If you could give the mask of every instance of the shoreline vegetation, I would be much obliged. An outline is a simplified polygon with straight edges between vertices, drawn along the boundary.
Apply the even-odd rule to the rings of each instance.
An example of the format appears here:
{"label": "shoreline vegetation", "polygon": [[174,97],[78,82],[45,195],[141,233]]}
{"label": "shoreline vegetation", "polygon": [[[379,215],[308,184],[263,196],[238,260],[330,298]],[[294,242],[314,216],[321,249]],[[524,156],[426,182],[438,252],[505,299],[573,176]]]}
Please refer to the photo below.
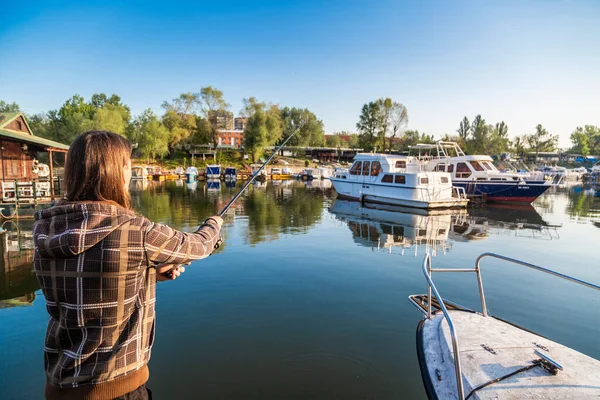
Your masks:
{"label": "shoreline vegetation", "polygon": [[[364,104],[359,114],[355,132],[337,132],[325,135],[323,121],[313,112],[305,108],[283,106],[258,100],[254,97],[244,98],[236,120],[236,129],[243,130],[243,140],[239,149],[224,149],[219,147],[220,132],[233,129],[233,113],[222,91],[211,86],[204,86],[196,93],[188,92],[162,104],[162,116],[149,109],[133,116],[129,106],[116,94],[95,93],[88,100],[77,94],[66,100],[60,108],[36,114],[25,115],[30,126],[35,135],[69,145],[77,135],[87,130],[108,130],[127,137],[135,146],[133,157],[138,165],[159,165],[169,168],[193,166],[201,167],[214,161],[209,157],[205,161],[191,156],[196,148],[217,149],[215,163],[240,167],[258,162],[265,154],[265,149],[282,142],[304,121],[304,126],[289,142],[289,146],[347,148],[365,151],[401,152],[418,143],[434,143],[438,140],[457,142],[467,154],[509,155],[522,159],[528,155],[558,151],[558,136],[551,134],[540,123],[529,133],[509,136],[509,126],[503,121],[489,125],[481,115],[476,115],[471,122],[466,115],[455,130],[436,138],[432,135],[408,128],[409,116],[407,107],[391,98],[381,98]],[[584,156],[600,154],[600,128],[591,124],[575,128],[570,137],[573,146],[565,151]],[[20,104],[0,100],[0,113],[21,112]],[[298,153],[296,159],[303,163],[315,164]],[[244,123],[237,126],[238,119]]]}

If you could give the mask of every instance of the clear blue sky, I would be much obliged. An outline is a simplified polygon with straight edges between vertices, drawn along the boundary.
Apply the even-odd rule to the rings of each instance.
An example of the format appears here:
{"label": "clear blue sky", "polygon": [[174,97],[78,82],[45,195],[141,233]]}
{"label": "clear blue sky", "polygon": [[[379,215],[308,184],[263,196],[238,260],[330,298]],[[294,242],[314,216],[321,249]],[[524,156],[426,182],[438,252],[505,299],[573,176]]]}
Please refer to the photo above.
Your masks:
{"label": "clear blue sky", "polygon": [[359,1],[347,0],[311,1],[139,1],[122,5],[120,1],[2,1],[2,21],[0,25],[0,99],[18,102],[26,112],[35,113],[57,108],[75,92],[89,98],[93,92],[118,93],[136,114],[147,107],[159,112],[161,103],[183,92],[194,92],[209,84],[223,90],[233,112],[239,111],[242,98],[251,96],[283,105],[311,108],[324,122],[326,131],[354,130],[362,104],[385,95],[405,104],[410,114],[409,128],[439,135],[454,132],[463,116],[473,117],[479,113],[490,123],[507,121],[510,136],[531,133],[538,122],[561,137],[561,145],[567,145],[570,132],[580,124],[600,125],[600,1]]}

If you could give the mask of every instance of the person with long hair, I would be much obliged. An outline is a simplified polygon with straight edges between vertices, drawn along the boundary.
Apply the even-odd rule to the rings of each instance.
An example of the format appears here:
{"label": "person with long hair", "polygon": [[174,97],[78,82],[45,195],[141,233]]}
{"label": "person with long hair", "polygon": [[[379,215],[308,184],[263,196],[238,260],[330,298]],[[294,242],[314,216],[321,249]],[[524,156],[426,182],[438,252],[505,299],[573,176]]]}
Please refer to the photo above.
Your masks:
{"label": "person with long hair", "polygon": [[71,145],[65,162],[64,179],[66,194],[55,206],[36,212],[33,234],[35,247],[34,268],[43,293],[50,318],[47,327],[44,350],[46,377],[45,397],[49,399],[149,399],[152,395],[145,385],[149,377],[148,365],[155,334],[155,281],[175,279],[184,271],[183,264],[207,257],[219,242],[222,219],[217,216],[210,217],[193,233],[185,233],[150,221],[130,210],[129,182],[131,178],[131,143],[113,132],[91,131],[78,136]]}

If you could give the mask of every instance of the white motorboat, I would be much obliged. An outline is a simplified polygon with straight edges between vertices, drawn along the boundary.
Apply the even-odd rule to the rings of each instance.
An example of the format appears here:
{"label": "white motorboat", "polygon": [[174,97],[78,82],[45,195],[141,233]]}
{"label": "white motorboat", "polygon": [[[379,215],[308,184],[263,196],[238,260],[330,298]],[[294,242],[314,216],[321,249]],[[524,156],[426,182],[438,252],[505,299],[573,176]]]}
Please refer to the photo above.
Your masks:
{"label": "white motorboat", "polygon": [[[457,399],[572,399],[597,398],[600,394],[600,361],[518,326],[488,314],[480,270],[482,258],[495,258],[539,271],[600,291],[600,286],[532,264],[491,253],[484,253],[477,258],[474,268],[432,268],[430,254],[425,255],[423,271],[428,284],[428,294],[408,296],[410,301],[424,314],[417,331],[417,351],[425,388],[429,397],[442,400]],[[477,312],[442,298],[431,277],[433,272],[474,272],[477,276],[482,311]]]}
{"label": "white motorboat", "polygon": [[466,207],[468,200],[463,189],[453,187],[450,174],[446,172],[426,171],[423,163],[418,158],[384,154],[360,154],[355,155],[353,166],[347,171],[337,171],[330,179],[339,197],[364,202],[378,203],[427,209],[440,208],[457,208]]}
{"label": "white motorboat", "polygon": [[444,171],[451,174],[453,185],[463,187],[468,195],[482,196],[489,202],[530,203],[534,201],[551,186],[551,182],[541,179],[536,175],[530,174],[501,172],[494,166],[492,157],[485,155],[466,155],[457,143],[439,141],[435,144],[419,144],[411,147],[412,151],[418,151],[418,158],[426,162],[426,170],[431,171]]}
{"label": "white motorboat", "polygon": [[132,166],[131,169],[131,179],[133,180],[146,179],[147,181],[149,173],[148,172],[148,168],[144,166]]}
{"label": "white motorboat", "polygon": [[197,180],[198,172],[197,168],[193,166],[191,166],[186,169],[186,174],[185,172],[187,182],[190,183],[194,182]]}

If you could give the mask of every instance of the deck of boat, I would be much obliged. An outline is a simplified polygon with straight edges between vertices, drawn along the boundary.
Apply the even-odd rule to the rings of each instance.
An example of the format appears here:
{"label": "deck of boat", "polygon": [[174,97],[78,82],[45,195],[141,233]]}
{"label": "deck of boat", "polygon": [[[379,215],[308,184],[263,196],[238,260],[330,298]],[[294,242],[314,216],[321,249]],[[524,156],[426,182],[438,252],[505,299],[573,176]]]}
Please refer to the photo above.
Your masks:
{"label": "deck of boat", "polygon": [[[485,317],[478,313],[453,308],[449,312],[457,332],[465,396],[469,395],[473,389],[530,365],[541,357],[533,353],[536,349],[562,366],[563,370],[554,375],[542,367],[537,366],[487,386],[473,393],[470,399],[517,399],[528,398],[551,399],[565,399],[600,398],[600,361],[538,335],[493,317]],[[422,320],[417,334],[419,357],[422,373],[427,391],[431,398],[450,399],[457,399],[454,353],[452,349],[452,341],[447,321],[439,311],[431,320],[427,319]]]}

